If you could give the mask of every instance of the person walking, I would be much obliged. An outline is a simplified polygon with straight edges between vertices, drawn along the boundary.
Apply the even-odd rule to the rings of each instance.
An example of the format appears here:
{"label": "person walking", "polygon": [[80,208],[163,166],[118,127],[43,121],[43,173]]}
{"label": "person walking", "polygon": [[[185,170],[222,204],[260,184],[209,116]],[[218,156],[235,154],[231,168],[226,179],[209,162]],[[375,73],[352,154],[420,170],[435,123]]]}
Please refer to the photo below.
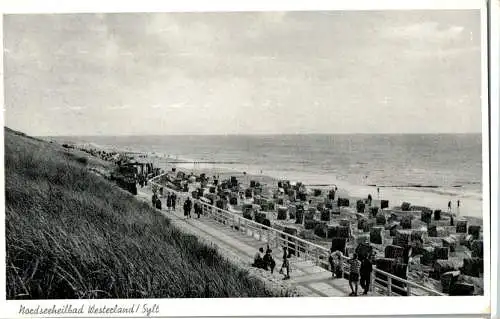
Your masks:
{"label": "person walking", "polygon": [[349,285],[351,289],[352,293],[348,296],[357,296],[359,279],[361,263],[358,259],[357,255],[358,254],[354,253],[352,258],[349,261],[350,268],[349,279]]}
{"label": "person walking", "polygon": [[191,218],[192,202],[189,196],[186,201],[187,211],[187,217],[190,218]]}
{"label": "person walking", "polygon": [[369,257],[367,257],[361,262],[360,273],[360,284],[364,291],[363,293],[365,296],[368,292],[370,287],[371,278],[371,274],[373,269],[372,263]]}
{"label": "person walking", "polygon": [[286,280],[290,279],[290,266],[288,258],[288,251],[286,247],[284,247],[283,250],[284,251],[283,256],[283,262],[281,268],[279,272],[281,274],[283,274],[283,269],[286,269],[286,274],[284,278],[282,279]]}
{"label": "person walking", "polygon": [[198,220],[200,218],[201,212],[201,205],[197,202],[195,202],[194,205],[194,211],[197,216]]}
{"label": "person walking", "polygon": [[343,274],[342,268],[343,260],[343,255],[341,251],[337,250],[334,253],[333,251],[332,269],[332,277],[338,278],[342,278],[342,272]]}
{"label": "person walking", "polygon": [[184,217],[188,218],[189,213],[188,212],[188,202],[189,198],[185,200],[183,205]]}
{"label": "person walking", "polygon": [[155,203],[157,209],[161,210],[162,208],[162,203],[160,199],[161,198],[157,198],[156,203],[156,205]]}
{"label": "person walking", "polygon": [[167,205],[167,211],[170,211],[172,206],[172,197],[170,193],[168,191],[167,196],[167,201],[166,199]]}
{"label": "person walking", "polygon": [[335,278],[336,270],[335,264],[335,260],[337,257],[336,252],[333,247],[330,250],[330,254],[328,259],[330,266],[330,267],[332,274],[332,278]]}
{"label": "person walking", "polygon": [[175,193],[172,193],[171,198],[171,202],[172,210],[175,211],[176,209],[176,207],[177,197]]}

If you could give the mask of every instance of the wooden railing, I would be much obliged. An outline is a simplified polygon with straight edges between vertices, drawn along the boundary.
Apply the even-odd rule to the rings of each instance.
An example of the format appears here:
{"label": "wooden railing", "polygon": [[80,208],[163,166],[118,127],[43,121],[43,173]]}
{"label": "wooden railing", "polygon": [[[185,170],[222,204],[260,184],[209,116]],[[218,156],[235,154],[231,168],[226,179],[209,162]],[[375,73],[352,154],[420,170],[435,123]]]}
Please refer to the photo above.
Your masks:
{"label": "wooden railing", "polygon": [[[312,261],[316,265],[328,270],[331,268],[328,259],[330,252],[328,248],[313,243],[298,237],[268,226],[261,224],[237,214],[228,211],[194,198],[188,193],[168,189],[168,191],[176,193],[177,197],[182,201],[189,197],[193,202],[201,205],[203,214],[204,215],[232,229],[254,238],[267,244],[274,249],[281,250],[286,247],[290,251],[295,252],[295,256],[300,259]],[[377,294],[391,296],[446,296],[444,294],[432,289],[425,287],[414,282],[403,279],[394,275],[373,267],[370,290]],[[349,274],[348,258],[343,255],[342,266],[342,277]],[[150,180],[150,184],[160,187],[166,187],[155,182],[156,179],[161,177],[161,175]]]}

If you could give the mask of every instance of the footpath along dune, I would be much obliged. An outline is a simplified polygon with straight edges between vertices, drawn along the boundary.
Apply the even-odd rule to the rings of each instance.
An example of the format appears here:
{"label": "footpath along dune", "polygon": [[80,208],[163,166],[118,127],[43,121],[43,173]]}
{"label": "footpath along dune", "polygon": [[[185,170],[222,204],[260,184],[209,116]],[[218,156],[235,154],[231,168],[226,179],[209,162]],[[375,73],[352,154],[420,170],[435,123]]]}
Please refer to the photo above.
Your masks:
{"label": "footpath along dune", "polygon": [[[206,216],[202,216],[199,220],[193,213],[193,218],[187,220],[183,215],[182,208],[178,206],[175,211],[161,210],[164,215],[171,220],[173,224],[188,233],[195,235],[207,244],[215,245],[222,254],[240,267],[248,271],[251,277],[264,279],[266,286],[274,291],[287,291],[293,296],[322,297],[346,297],[350,292],[348,281],[344,279],[332,279],[329,271],[315,265],[309,261],[298,260],[294,258],[291,259],[291,280],[284,281],[282,276],[276,269],[273,275],[268,271],[251,267],[251,263],[255,254],[260,247],[265,248],[265,243],[256,239],[243,235],[220,224]],[[150,187],[138,189],[138,197],[145,201],[150,201],[152,194]],[[279,251],[274,251],[273,255],[277,263],[277,269],[281,268],[282,260]],[[368,296],[373,295],[371,292]]]}

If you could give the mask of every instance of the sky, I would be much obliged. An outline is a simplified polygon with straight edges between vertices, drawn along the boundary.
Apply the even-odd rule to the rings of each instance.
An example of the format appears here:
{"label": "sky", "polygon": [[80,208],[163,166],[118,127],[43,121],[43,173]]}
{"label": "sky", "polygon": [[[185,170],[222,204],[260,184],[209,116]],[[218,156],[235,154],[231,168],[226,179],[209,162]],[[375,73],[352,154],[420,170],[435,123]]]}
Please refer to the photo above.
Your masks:
{"label": "sky", "polygon": [[480,10],[444,11],[413,11],[246,12],[218,13],[150,13],[5,15],[4,20],[5,126],[33,135],[146,135],[179,134],[284,134],[307,133],[458,133],[481,132]]}

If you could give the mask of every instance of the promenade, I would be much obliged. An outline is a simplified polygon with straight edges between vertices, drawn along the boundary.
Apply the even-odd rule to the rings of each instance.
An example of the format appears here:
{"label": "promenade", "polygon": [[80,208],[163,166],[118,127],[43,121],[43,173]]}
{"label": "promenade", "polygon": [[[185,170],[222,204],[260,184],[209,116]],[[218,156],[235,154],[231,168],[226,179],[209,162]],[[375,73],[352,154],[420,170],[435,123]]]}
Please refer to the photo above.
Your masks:
{"label": "promenade", "polygon": [[[203,241],[217,246],[219,251],[231,260],[237,260],[237,263],[246,263],[243,266],[249,267],[253,260],[254,255],[260,247],[266,247],[266,242],[257,238],[235,230],[225,225],[206,215],[202,215],[199,220],[193,213],[192,218],[187,219],[183,216],[182,205],[177,206],[175,211],[167,211],[162,205],[162,214],[169,218],[173,224],[188,233],[195,235]],[[283,276],[278,273],[282,263],[281,252],[273,249],[273,256],[276,261],[276,268],[274,274],[259,269],[255,269],[263,278],[270,281],[275,284],[282,282],[286,285],[295,286],[302,296],[313,297],[344,297],[349,295],[350,291],[349,285],[347,279],[333,279],[330,271],[316,265],[311,260],[304,260],[294,257],[290,258],[291,271],[289,280],[283,281]],[[138,190],[138,196],[150,202],[152,194],[150,187],[145,187]],[[359,297],[361,297],[362,290],[360,286],[358,290]],[[368,295],[375,295],[371,291]]]}
{"label": "promenade", "polygon": [[[349,273],[347,259],[343,259],[343,278],[333,279],[328,262],[329,249],[273,228],[252,221],[232,212],[217,208],[202,201],[196,200],[202,207],[202,214],[200,220],[192,212],[192,218],[183,217],[182,204],[189,193],[176,192],[179,202],[175,211],[168,211],[162,206],[162,214],[170,218],[174,224],[186,232],[194,235],[206,242],[215,246],[230,259],[260,278],[287,291],[291,287],[295,288],[298,295],[314,297],[337,297],[348,296],[351,291],[345,276]],[[388,273],[374,267],[371,279],[370,290],[366,296],[440,296],[444,294]],[[273,256],[277,264],[277,271],[273,274],[250,266],[258,249],[268,246],[273,250]],[[283,276],[277,272],[282,263],[281,255],[283,246],[297,250],[298,254],[289,258],[291,269],[290,278],[284,284]],[[138,196],[149,202],[153,194],[151,189],[152,185],[161,186],[154,181],[158,177],[151,179],[147,186],[138,190]],[[361,287],[358,287],[358,296],[363,296]]]}

